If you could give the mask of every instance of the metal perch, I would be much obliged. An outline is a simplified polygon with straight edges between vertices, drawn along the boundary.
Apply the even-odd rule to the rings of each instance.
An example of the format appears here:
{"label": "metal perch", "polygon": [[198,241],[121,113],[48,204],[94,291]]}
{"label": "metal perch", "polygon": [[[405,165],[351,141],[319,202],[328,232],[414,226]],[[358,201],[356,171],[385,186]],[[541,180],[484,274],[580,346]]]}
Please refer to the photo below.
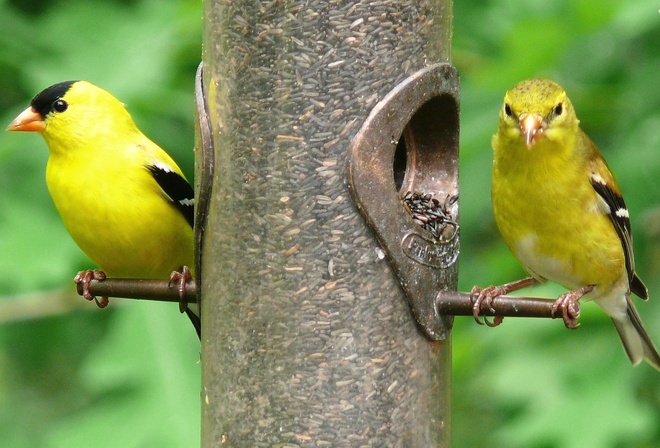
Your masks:
{"label": "metal perch", "polygon": [[[176,284],[169,285],[167,280],[159,280],[109,278],[103,281],[94,280],[90,282],[89,287],[92,294],[98,296],[172,302],[179,302],[180,298],[178,288]],[[524,297],[501,296],[492,301],[493,313],[488,306],[483,306],[480,314],[487,316],[516,317],[553,318],[552,311],[555,299],[551,299]],[[466,316],[472,316],[473,301],[470,294],[451,291],[440,291],[436,298],[435,305],[439,315]],[[190,303],[196,303],[197,286],[193,280],[186,285],[187,298]],[[82,295],[82,285],[78,285],[78,293]]]}
{"label": "metal perch", "polygon": [[[89,284],[89,290],[91,294],[100,297],[110,297],[134,299],[171,302],[178,302],[181,300],[177,283],[170,284],[167,280],[137,279],[110,278],[102,281],[92,280]],[[197,288],[195,281],[189,281],[186,286],[186,298],[189,303],[196,303]],[[78,294],[82,295],[82,284],[77,284],[77,290]]]}

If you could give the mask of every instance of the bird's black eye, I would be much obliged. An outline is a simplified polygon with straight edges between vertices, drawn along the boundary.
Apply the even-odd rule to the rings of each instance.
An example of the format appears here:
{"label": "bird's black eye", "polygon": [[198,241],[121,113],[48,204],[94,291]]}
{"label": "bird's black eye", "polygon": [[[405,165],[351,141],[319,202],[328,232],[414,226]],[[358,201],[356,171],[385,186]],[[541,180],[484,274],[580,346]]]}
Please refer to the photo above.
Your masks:
{"label": "bird's black eye", "polygon": [[507,103],[505,103],[504,108],[505,114],[510,117],[512,117],[512,111],[510,105]]}
{"label": "bird's black eye", "polygon": [[60,113],[66,111],[68,107],[68,103],[65,101],[61,99],[57,99],[57,100],[53,102],[52,107],[53,110]]}
{"label": "bird's black eye", "polygon": [[563,110],[563,106],[562,103],[558,103],[555,107],[553,113],[554,111],[554,115],[557,116],[561,115]]}

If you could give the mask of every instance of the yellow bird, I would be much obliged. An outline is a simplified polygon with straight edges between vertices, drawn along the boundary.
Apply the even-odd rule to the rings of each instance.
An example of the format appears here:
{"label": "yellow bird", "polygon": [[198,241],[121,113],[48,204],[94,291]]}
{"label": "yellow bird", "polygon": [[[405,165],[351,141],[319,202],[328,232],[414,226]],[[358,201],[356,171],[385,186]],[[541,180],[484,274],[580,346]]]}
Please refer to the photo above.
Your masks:
{"label": "yellow bird", "polygon": [[641,321],[632,301],[631,292],[645,300],[649,299],[647,288],[635,272],[631,230],[629,214],[616,181],[597,147],[581,129],[574,109],[566,93],[558,84],[546,79],[531,79],[519,83],[506,93],[500,113],[499,128],[492,140],[494,155],[492,186],[492,200],[495,219],[503,239],[531,277],[504,285],[482,289],[475,287],[472,292],[475,299],[473,313],[478,323],[482,303],[492,308],[492,302],[496,297],[529,285],[550,280],[562,285],[571,291],[559,297],[553,308],[554,314],[562,316],[567,327],[574,328],[579,314],[577,303],[581,298],[592,299],[612,318],[630,361],[636,366],[644,359],[660,371],[660,357]]}
{"label": "yellow bird", "polygon": [[[35,96],[30,105],[9,125],[8,130],[38,132],[44,137],[49,149],[46,177],[48,188],[55,205],[70,235],[87,256],[104,271],[83,271],[76,276],[76,282],[82,282],[87,300],[96,299],[87,291],[90,279],[104,279],[106,273],[114,277],[164,279],[179,277],[173,271],[193,264],[194,241],[193,224],[194,192],[178,166],[169,155],[140,131],[122,103],[106,91],[86,81],[67,81],[50,86]],[[192,310],[184,304],[183,308],[200,334],[199,310]],[[183,276],[190,275],[186,267]],[[105,298],[99,305],[108,304]]]}

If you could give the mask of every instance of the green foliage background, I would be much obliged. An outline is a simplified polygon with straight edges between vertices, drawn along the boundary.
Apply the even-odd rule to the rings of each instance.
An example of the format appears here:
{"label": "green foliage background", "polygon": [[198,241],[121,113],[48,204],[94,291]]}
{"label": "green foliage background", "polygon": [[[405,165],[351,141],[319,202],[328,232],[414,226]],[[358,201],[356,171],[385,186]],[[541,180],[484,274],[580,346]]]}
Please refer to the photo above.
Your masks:
{"label": "green foliage background", "polygon": [[[0,440],[0,447],[191,447],[199,445],[199,347],[189,323],[168,304],[115,301],[103,313],[74,294],[71,279],[73,272],[90,266],[65,231],[50,201],[43,177],[48,150],[39,136],[0,133]],[[490,211],[490,140],[504,92],[519,80],[539,75],[554,78],[567,88],[585,129],[599,145],[618,178],[632,214],[638,269],[650,288],[652,301],[637,306],[653,338],[660,344],[659,270],[660,266],[660,94],[657,71],[660,66],[660,5],[656,1],[540,0],[474,1],[455,2],[453,61],[461,74],[461,208],[462,244],[460,289],[509,281],[525,275],[498,236]],[[578,331],[565,330],[560,321],[508,320],[495,330],[477,326],[469,318],[457,318],[454,334],[453,445],[457,447],[607,448],[659,446],[660,442],[660,374],[646,365],[631,368],[609,319],[594,304],[586,304]],[[18,1],[0,0],[0,123],[9,123],[43,87],[67,79],[86,79],[106,88],[127,104],[140,127],[173,155],[192,176],[193,74],[201,54],[202,11],[199,0]],[[529,294],[552,297],[563,291],[550,285],[530,290]]]}

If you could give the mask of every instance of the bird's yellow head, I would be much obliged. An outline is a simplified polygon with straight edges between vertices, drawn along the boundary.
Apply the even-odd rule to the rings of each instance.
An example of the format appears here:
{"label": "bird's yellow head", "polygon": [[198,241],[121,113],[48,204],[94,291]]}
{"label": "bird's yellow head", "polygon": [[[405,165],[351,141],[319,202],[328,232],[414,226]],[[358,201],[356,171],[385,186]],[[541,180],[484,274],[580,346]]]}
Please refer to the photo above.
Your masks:
{"label": "bird's yellow head", "polygon": [[578,128],[579,123],[573,107],[564,90],[556,83],[547,79],[537,78],[520,82],[506,93],[500,115],[499,131],[498,136],[507,140],[511,143],[516,142],[520,145],[524,144],[529,151],[541,140],[555,141],[559,140],[566,130],[572,131]]}
{"label": "bird's yellow head", "polygon": [[65,148],[71,150],[88,142],[95,138],[100,138],[127,131],[137,130],[133,121],[122,103],[106,91],[86,81],[65,81],[48,87],[35,96],[28,107],[12,121],[7,130],[16,131],[38,132],[42,134],[52,152]]}

